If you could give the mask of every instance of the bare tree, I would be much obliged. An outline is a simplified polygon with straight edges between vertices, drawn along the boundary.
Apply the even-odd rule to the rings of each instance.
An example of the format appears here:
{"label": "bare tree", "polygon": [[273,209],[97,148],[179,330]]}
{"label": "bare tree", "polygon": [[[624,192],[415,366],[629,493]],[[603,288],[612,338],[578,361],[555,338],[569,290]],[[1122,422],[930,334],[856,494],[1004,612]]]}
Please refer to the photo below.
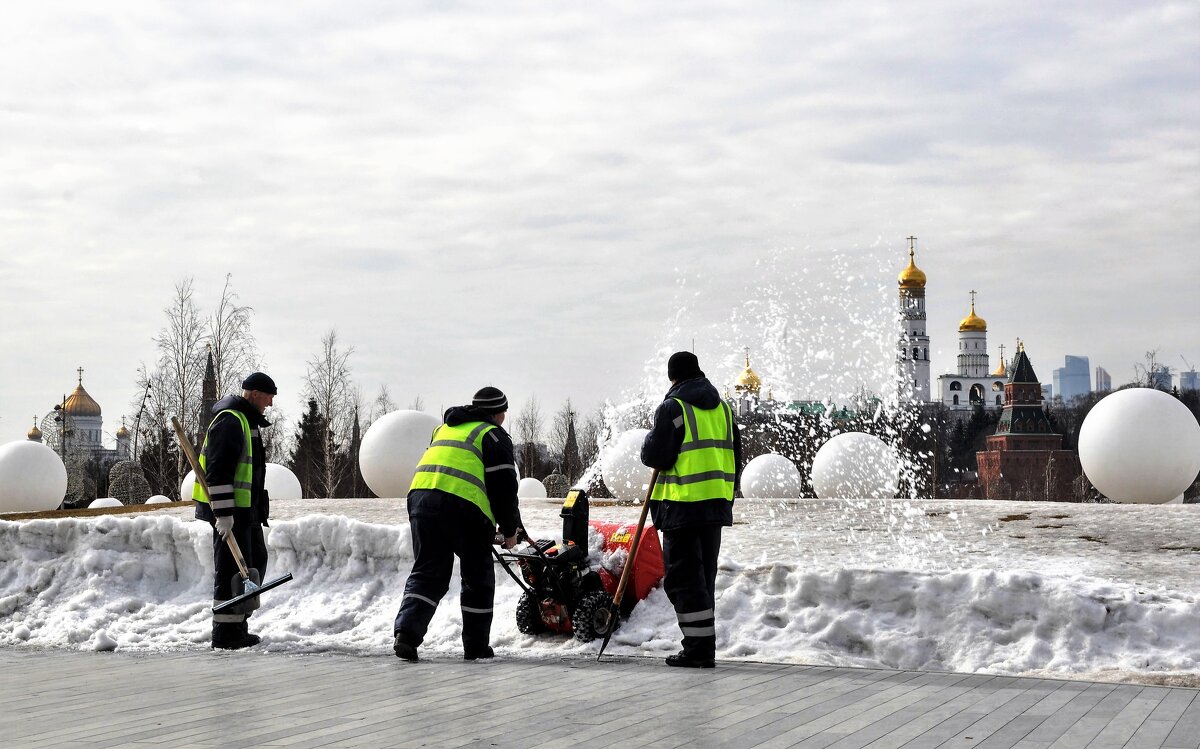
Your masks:
{"label": "bare tree", "polygon": [[386,384],[381,384],[379,391],[373,403],[370,413],[370,422],[373,422],[379,418],[398,409],[390,394],[389,390]]}
{"label": "bare tree", "polygon": [[257,344],[250,328],[250,321],[253,310],[250,306],[238,305],[238,296],[232,289],[232,274],[227,274],[220,299],[215,310],[207,321],[207,341],[212,347],[218,394],[223,395],[237,390],[244,375],[258,368]]}
{"label": "bare tree", "polygon": [[1134,362],[1135,378],[1130,384],[1137,387],[1154,388],[1170,392],[1172,386],[1170,368],[1160,363],[1158,357],[1158,349],[1145,351],[1144,362]]}
{"label": "bare tree", "polygon": [[549,448],[557,464],[557,470],[567,477],[568,481],[574,482],[582,472],[581,458],[579,451],[576,423],[576,413],[569,397],[553,418],[549,440]]}
{"label": "bare tree", "polygon": [[330,497],[336,496],[341,477],[340,465],[343,456],[338,456],[339,446],[345,444],[353,423],[355,402],[355,392],[351,382],[349,358],[354,351],[353,347],[339,348],[336,329],[331,329],[322,337],[320,350],[314,358],[307,362],[304,386],[304,398],[315,402],[317,411],[327,424],[326,438],[322,440],[323,468],[320,476],[315,477],[314,487],[319,496]]}
{"label": "bare tree", "polygon": [[[197,443],[204,436],[198,434],[202,382],[205,363],[204,341],[206,325],[193,300],[193,279],[189,277],[176,283],[174,300],[164,310],[167,322],[154,339],[158,354],[156,372],[148,375],[143,367],[143,375],[154,384],[152,402],[156,410],[161,409],[169,421],[170,415],[178,415],[186,433]],[[182,469],[182,455],[177,457],[177,468]]]}
{"label": "bare tree", "polygon": [[581,464],[585,469],[595,463],[599,455],[599,443],[604,423],[603,412],[598,409],[588,416],[578,428],[578,447]]}
{"label": "bare tree", "polygon": [[408,407],[409,410],[422,411],[424,407],[424,403],[421,394],[416,394]]}
{"label": "bare tree", "polygon": [[543,423],[542,413],[536,396],[531,395],[516,418],[513,431],[518,452],[517,458],[523,474],[528,477],[535,471],[537,464],[537,445],[541,438]]}

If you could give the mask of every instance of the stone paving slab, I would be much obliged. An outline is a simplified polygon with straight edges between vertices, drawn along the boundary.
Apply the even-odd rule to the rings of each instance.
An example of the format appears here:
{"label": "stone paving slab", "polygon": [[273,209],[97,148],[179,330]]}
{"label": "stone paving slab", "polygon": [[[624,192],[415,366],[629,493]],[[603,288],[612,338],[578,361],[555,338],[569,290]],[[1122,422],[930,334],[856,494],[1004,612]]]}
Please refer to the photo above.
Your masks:
{"label": "stone paving slab", "polygon": [[725,661],[712,671],[670,670],[658,659],[610,657],[599,663],[592,659],[500,659],[470,663],[445,655],[410,664],[385,656],[188,652],[149,654],[0,650],[0,747],[86,747],[90,749],[206,747],[513,747],[545,749],[582,746],[596,749],[646,747],[790,747],[852,749],[1200,749],[1200,690],[1011,677]]}

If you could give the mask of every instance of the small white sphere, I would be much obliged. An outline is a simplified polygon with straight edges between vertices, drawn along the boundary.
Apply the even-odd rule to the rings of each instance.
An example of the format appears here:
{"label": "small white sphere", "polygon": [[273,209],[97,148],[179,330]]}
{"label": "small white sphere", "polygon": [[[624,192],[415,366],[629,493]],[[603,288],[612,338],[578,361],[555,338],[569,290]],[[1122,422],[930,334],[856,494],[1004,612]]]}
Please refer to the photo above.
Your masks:
{"label": "small white sphere", "polygon": [[171,503],[172,500],[164,495],[154,495],[146,500],[145,504],[164,504]]}
{"label": "small white sphere", "polygon": [[519,498],[547,498],[547,493],[546,488],[540,480],[530,477],[520,479],[517,492]]}
{"label": "small white sphere", "polygon": [[267,462],[265,466],[264,486],[271,501],[298,499],[304,498],[301,485],[298,479],[292,471],[283,465]]}
{"label": "small white sphere", "polygon": [[180,498],[184,501],[189,501],[193,499],[193,488],[195,484],[195,472],[190,470],[183,480],[180,487]]}
{"label": "small white sphere", "polygon": [[625,431],[607,444],[601,454],[602,476],[605,485],[614,496],[624,501],[639,501],[644,500],[652,473],[652,469],[642,464],[640,458],[640,451],[648,429],[637,428]]}
{"label": "small white sphere", "polygon": [[67,487],[67,473],[61,458],[46,444],[23,440],[0,445],[0,512],[32,512],[54,510],[62,503]]}
{"label": "small white sphere", "polygon": [[359,458],[360,469],[367,486],[378,496],[395,498],[407,496],[417,465],[428,447],[434,431],[441,422],[437,417],[420,411],[402,410],[387,414],[375,421],[369,428],[363,438]]}
{"label": "small white sphere", "polygon": [[1087,478],[1105,496],[1118,502],[1159,504],[1170,502],[1183,493],[1200,471],[1200,425],[1187,407],[1168,393],[1149,388],[1132,388],[1108,394],[1091,409],[1081,427],[1078,444],[1080,461]]}
{"label": "small white sphere", "polygon": [[821,499],[890,499],[895,497],[898,490],[900,463],[895,451],[878,437],[860,432],[848,432],[833,437],[820,448],[813,459],[812,482],[814,491]]}
{"label": "small white sphere", "polygon": [[752,459],[743,469],[740,485],[743,497],[766,498],[799,498],[802,487],[801,474],[793,462],[784,456],[776,454],[763,454]]}
{"label": "small white sphere", "polygon": [[109,497],[95,499],[88,505],[88,509],[107,508],[119,507],[123,506],[119,499]]}

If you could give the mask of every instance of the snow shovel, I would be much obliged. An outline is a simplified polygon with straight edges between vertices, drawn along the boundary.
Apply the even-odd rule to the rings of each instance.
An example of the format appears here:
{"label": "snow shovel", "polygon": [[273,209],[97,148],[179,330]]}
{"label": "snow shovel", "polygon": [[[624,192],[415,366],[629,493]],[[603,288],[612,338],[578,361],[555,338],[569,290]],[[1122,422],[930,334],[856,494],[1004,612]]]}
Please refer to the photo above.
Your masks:
{"label": "snow shovel", "polygon": [[[254,579],[258,577],[258,571],[248,569],[236,540],[232,533],[228,533],[223,536],[238,567],[242,593],[213,606],[214,614],[234,608],[250,599],[254,599],[261,593],[279,586],[293,579],[290,572],[266,583],[260,584]],[[194,450],[177,417],[172,416],[172,423],[177,434],[180,446],[195,474],[195,481],[201,488],[205,496],[211,501],[211,496],[205,475]]]}
{"label": "snow shovel", "polygon": [[606,619],[602,626],[604,630],[604,639],[597,657],[598,662],[601,658],[619,619],[619,608],[622,600],[634,566],[649,508],[652,494],[659,474],[659,469],[654,469],[651,476],[634,536],[630,547],[630,551],[611,605],[608,610]]}

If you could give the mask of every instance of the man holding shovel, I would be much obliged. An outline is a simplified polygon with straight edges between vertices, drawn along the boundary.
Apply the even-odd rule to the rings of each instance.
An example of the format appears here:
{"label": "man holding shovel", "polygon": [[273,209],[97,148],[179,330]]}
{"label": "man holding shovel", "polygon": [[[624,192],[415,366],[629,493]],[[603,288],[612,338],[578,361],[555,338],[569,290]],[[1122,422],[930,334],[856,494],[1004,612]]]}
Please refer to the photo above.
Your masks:
{"label": "man holding shovel", "polygon": [[642,463],[660,471],[650,497],[650,507],[655,527],[663,531],[664,589],[675,610],[682,635],[682,652],[666,657],[667,666],[711,669],[715,664],[715,580],[723,526],[731,526],[737,468],[740,463],[740,436],[729,407],[701,370],[696,355],[687,351],[674,353],[668,361],[667,373],[672,385],[655,415],[653,427],[644,440],[641,452]]}
{"label": "man holding shovel", "polygon": [[[270,424],[262,414],[272,403],[277,391],[274,381],[264,373],[256,372],[244,379],[242,396],[229,395],[213,406],[213,416],[198,460],[206,476],[211,498],[206,496],[198,480],[192,496],[196,503],[195,516],[212,524],[215,574],[214,605],[242,594],[242,585],[238,567],[224,536],[232,533],[251,571],[255,583],[261,582],[268,561],[263,529],[269,514],[269,499],[264,486],[266,462],[259,429]],[[212,648],[232,650],[255,646],[261,639],[248,631],[247,618],[257,605],[256,597],[213,615]]]}

